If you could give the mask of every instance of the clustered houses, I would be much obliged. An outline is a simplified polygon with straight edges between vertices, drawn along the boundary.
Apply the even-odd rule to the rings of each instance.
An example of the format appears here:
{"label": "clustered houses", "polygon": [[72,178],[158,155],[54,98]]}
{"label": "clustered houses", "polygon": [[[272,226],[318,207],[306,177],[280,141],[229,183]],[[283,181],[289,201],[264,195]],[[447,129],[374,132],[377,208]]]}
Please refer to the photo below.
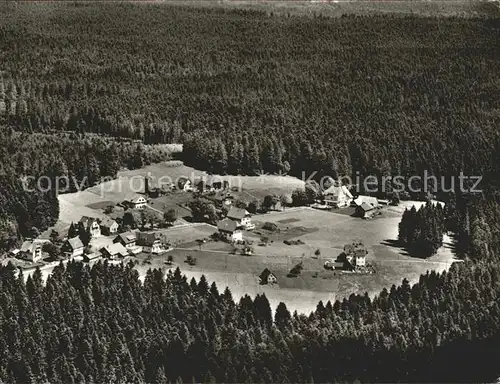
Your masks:
{"label": "clustered houses", "polygon": [[142,251],[147,253],[154,254],[158,254],[164,251],[160,239],[156,233],[143,233],[139,232],[137,238],[137,245],[142,247]]}
{"label": "clustered houses", "polygon": [[125,247],[129,252],[129,253],[136,254],[141,252],[142,250],[141,248],[137,246],[137,232],[135,231],[129,231],[131,232],[127,232],[119,234],[113,241],[113,243],[119,243]]}
{"label": "clustered houses", "polygon": [[111,260],[115,260],[119,258],[123,258],[129,254],[128,250],[120,243],[114,243],[112,244],[107,246],[100,249],[101,254],[105,257]]}
{"label": "clustered houses", "polygon": [[82,216],[82,217],[79,222],[79,223],[83,225],[84,228],[89,231],[92,237],[100,237],[101,235],[101,227],[98,219],[92,217]]}
{"label": "clustered houses", "polygon": [[256,228],[251,222],[251,216],[249,212],[244,209],[231,206],[227,215],[226,218],[218,222],[218,230],[220,236],[228,241],[233,242],[243,241],[243,235],[242,230],[250,230]]}
{"label": "clustered houses", "polygon": [[163,246],[160,239],[156,233],[149,233],[134,231],[119,234],[113,241],[113,243],[122,245],[126,249],[129,254],[136,254],[142,252],[153,254],[158,254],[162,253],[166,251]]}
{"label": "clustered houses", "polygon": [[335,261],[331,260],[327,260],[324,265],[326,269],[348,270],[352,271],[356,269],[366,267],[366,256],[368,252],[366,248],[363,243],[358,241],[344,246],[344,251]]}

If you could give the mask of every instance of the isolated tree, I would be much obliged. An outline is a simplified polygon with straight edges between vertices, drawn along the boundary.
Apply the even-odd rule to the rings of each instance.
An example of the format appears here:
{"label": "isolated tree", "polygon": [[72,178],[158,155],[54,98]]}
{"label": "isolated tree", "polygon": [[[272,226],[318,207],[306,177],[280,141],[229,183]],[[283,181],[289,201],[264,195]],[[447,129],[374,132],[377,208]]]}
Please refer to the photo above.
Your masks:
{"label": "isolated tree", "polygon": [[274,199],[275,199],[274,195],[266,195],[264,198],[264,199],[261,206],[263,210],[267,212],[273,205],[274,203]]}
{"label": "isolated tree", "polygon": [[283,208],[288,207],[286,206],[291,206],[293,202],[293,199],[291,194],[285,194],[281,196],[281,202],[283,206]]}
{"label": "isolated tree", "polygon": [[177,219],[177,211],[174,209],[169,209],[168,211],[164,213],[164,219],[168,224],[172,225]]}
{"label": "isolated tree", "polygon": [[133,229],[137,228],[137,223],[135,218],[132,212],[129,211],[124,213],[122,221],[123,226],[127,226]]}
{"label": "isolated tree", "polygon": [[77,227],[72,221],[71,223],[68,232],[68,238],[73,238],[79,235],[78,225]]}

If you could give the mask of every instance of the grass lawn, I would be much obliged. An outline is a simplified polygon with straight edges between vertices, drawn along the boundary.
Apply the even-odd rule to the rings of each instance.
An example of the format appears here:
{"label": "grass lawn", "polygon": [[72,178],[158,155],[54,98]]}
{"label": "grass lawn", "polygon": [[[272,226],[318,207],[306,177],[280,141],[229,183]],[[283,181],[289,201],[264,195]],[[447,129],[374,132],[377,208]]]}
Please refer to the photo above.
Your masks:
{"label": "grass lawn", "polygon": [[419,1],[408,0],[392,1],[356,1],[332,0],[328,1],[314,0],[263,0],[259,1],[251,0],[235,0],[219,2],[194,2],[190,0],[170,0],[176,3],[197,6],[216,6],[230,8],[242,8],[255,9],[285,15],[308,15],[313,16],[318,14],[331,17],[340,17],[345,14],[368,15],[380,14],[432,16],[477,17],[497,14],[494,5],[478,1],[459,0]]}

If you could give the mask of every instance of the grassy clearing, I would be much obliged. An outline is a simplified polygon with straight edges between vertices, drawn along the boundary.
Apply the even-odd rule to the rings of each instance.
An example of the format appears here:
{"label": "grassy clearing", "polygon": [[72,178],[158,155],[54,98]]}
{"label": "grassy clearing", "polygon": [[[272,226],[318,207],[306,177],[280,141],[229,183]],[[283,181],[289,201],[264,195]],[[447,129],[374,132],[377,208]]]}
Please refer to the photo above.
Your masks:
{"label": "grassy clearing", "polygon": [[[254,245],[254,256],[243,256],[239,254],[229,254],[234,247],[223,242],[210,242],[202,246],[201,251],[194,240],[202,234],[191,234],[192,230],[187,227],[179,231],[183,249],[177,249],[170,253],[181,270],[189,276],[199,277],[204,273],[210,281],[214,281],[221,287],[229,286],[234,295],[266,293],[274,305],[283,300],[290,309],[305,312],[313,310],[319,300],[341,299],[355,293],[375,295],[383,288],[400,283],[404,277],[415,283],[421,274],[433,269],[439,271],[446,270],[453,261],[453,246],[450,238],[445,238],[445,244],[436,255],[426,260],[415,259],[407,255],[403,250],[393,247],[387,240],[394,240],[397,236],[398,217],[383,217],[372,220],[363,220],[339,214],[304,208],[255,216],[253,221],[259,224],[267,221],[274,222],[282,229],[279,233],[269,233],[270,244],[263,247]],[[344,244],[357,238],[362,238],[369,250],[367,261],[375,266],[377,273],[373,275],[351,275],[323,269],[324,259],[336,257],[342,250]],[[278,276],[278,285],[273,287],[262,286],[258,284],[257,277],[267,266]],[[284,245],[281,239],[287,232],[302,240],[306,244],[290,246]],[[286,276],[290,269],[302,260],[304,268],[302,272],[297,278],[290,278]],[[197,258],[197,265],[191,266],[183,262],[188,255]],[[249,233],[244,237],[258,242],[261,235]],[[320,249],[320,256],[315,259],[314,252]],[[204,233],[214,232],[212,227]],[[162,266],[161,259],[157,265]]]}
{"label": "grassy clearing", "polygon": [[448,0],[432,1],[395,0],[385,1],[375,1],[371,0],[359,1],[337,1],[333,0],[327,1],[266,0],[262,1],[248,0],[224,0],[216,2],[208,1],[173,0],[172,3],[194,6],[205,6],[229,8],[240,8],[258,10],[281,15],[308,15],[312,17],[319,15],[331,17],[341,17],[346,14],[363,15],[385,14],[400,15],[438,16],[451,17],[476,17],[493,16],[499,13],[493,4],[482,1],[466,0],[452,1]]}
{"label": "grassy clearing", "polygon": [[[82,192],[60,195],[59,199],[61,207],[60,221],[66,223],[77,220],[83,215],[98,217],[104,217],[103,209],[109,205],[114,205],[121,202],[130,195],[144,192],[144,177],[148,175],[153,179],[163,183],[170,182],[175,182],[182,177],[192,178],[206,175],[206,173],[184,165],[178,161],[169,161],[147,166],[137,170],[126,170],[119,172],[117,179],[97,185]],[[232,192],[236,198],[249,202],[256,199],[262,200],[266,195],[273,194],[280,195],[290,193],[295,189],[304,187],[304,182],[294,177],[284,176],[265,175],[263,176],[218,176],[223,180],[227,180],[231,186],[239,187],[240,191]],[[190,201],[192,197],[191,193],[180,192],[152,200],[151,206],[163,212],[173,208],[177,210],[179,217],[190,216],[190,212],[179,205]]]}

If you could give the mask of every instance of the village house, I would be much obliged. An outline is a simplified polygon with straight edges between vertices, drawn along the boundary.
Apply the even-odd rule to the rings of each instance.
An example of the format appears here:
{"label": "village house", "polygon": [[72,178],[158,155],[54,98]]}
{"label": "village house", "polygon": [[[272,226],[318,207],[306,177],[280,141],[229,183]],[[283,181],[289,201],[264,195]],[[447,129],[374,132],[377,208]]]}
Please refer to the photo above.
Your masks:
{"label": "village house", "polygon": [[177,181],[177,183],[179,190],[186,192],[194,191],[193,190],[193,186],[192,181],[185,177],[180,177]]}
{"label": "village house", "polygon": [[67,257],[72,258],[83,255],[84,251],[84,246],[82,242],[78,236],[70,239],[67,239],[63,244],[61,248],[61,250]]}
{"label": "village house", "polygon": [[360,217],[366,219],[372,218],[376,213],[377,212],[375,208],[371,205],[367,203],[363,202],[360,206],[357,206],[355,212],[355,216]]}
{"label": "village house", "polygon": [[205,184],[207,189],[211,191],[215,191],[215,192],[223,190],[225,184],[221,178],[217,176],[209,175],[205,178]]}
{"label": "village house", "polygon": [[145,197],[140,195],[135,195],[129,197],[125,199],[124,204],[125,205],[130,208],[135,209],[142,209],[147,205],[147,201]]}
{"label": "village house", "polygon": [[33,262],[37,262],[41,260],[43,256],[42,251],[43,244],[47,241],[34,240],[28,239],[23,242],[19,250],[14,253],[16,257]]}
{"label": "village house", "polygon": [[91,264],[95,263],[101,259],[102,259],[102,255],[99,253],[94,253],[96,252],[89,254],[84,254],[82,260],[87,263]]}
{"label": "village house", "polygon": [[366,256],[368,252],[366,248],[363,243],[359,242],[354,243],[345,245],[344,248],[344,255],[346,260],[351,264],[356,267],[362,267],[366,266]]}
{"label": "village house", "polygon": [[151,233],[139,232],[137,235],[137,245],[142,247],[142,251],[147,253],[154,254],[158,254],[163,252],[164,250],[161,243],[160,239],[156,233]]}
{"label": "village house", "polygon": [[361,195],[359,195],[353,200],[352,205],[355,206],[360,206],[364,203],[369,205],[373,207],[373,208],[377,208],[379,205],[378,199],[376,197]]}
{"label": "village house", "polygon": [[225,220],[219,221],[217,226],[219,231],[220,236],[228,241],[232,242],[243,241],[243,235],[236,222],[230,219],[226,218]]}
{"label": "village house", "polygon": [[89,230],[92,237],[100,237],[101,235],[101,228],[99,222],[99,220],[95,218],[86,216],[82,216],[82,217],[79,222],[80,223],[81,223],[86,230]]}
{"label": "village house", "polygon": [[324,199],[325,205],[337,208],[347,207],[351,204],[353,197],[349,190],[346,186],[339,186],[333,185],[323,192]]}
{"label": "village house", "polygon": [[122,244],[125,248],[130,249],[135,248],[136,246],[137,236],[136,232],[126,232],[118,235],[113,241],[113,243],[118,243]]}
{"label": "village house", "polygon": [[275,275],[267,268],[265,268],[261,274],[259,276],[259,282],[261,285],[268,284],[273,284],[277,283],[277,279]]}
{"label": "village house", "polygon": [[113,260],[126,257],[129,253],[127,249],[120,243],[114,243],[112,244],[107,246],[100,249],[101,254],[108,259]]}
{"label": "village house", "polygon": [[102,220],[101,219],[100,225],[101,229],[101,233],[107,236],[113,235],[117,233],[118,231],[118,223],[114,220],[110,218],[106,218]]}
{"label": "village house", "polygon": [[227,218],[235,222],[236,222],[237,227],[240,227],[246,229],[253,229],[254,227],[251,222],[251,214],[247,211],[244,209],[231,206],[231,207],[227,215]]}

